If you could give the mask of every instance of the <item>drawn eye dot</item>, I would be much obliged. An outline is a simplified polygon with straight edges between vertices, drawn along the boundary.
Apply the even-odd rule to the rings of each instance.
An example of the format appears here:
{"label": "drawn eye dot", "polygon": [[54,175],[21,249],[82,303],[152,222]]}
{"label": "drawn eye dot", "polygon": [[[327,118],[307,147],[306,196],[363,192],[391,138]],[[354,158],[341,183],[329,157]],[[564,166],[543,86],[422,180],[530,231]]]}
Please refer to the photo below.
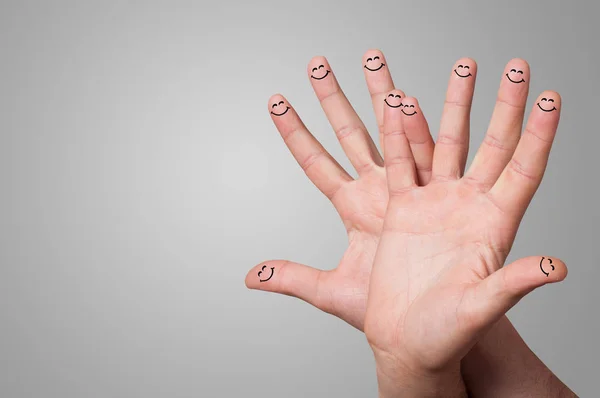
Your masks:
{"label": "drawn eye dot", "polygon": [[284,103],[285,102],[281,101],[280,100],[279,105],[283,105]]}
{"label": "drawn eye dot", "polygon": [[389,94],[388,97],[392,97],[393,99],[394,95],[393,94]]}
{"label": "drawn eye dot", "polygon": [[258,274],[259,278],[261,276],[262,272],[263,271],[259,271]]}
{"label": "drawn eye dot", "polygon": [[274,104],[273,103],[272,108],[274,108],[278,105],[276,104]]}
{"label": "drawn eye dot", "polygon": [[517,72],[516,69],[511,69],[510,72]]}
{"label": "drawn eye dot", "polygon": [[414,108],[414,105],[410,105],[410,107]]}
{"label": "drawn eye dot", "polygon": [[317,69],[316,67],[312,69],[313,72],[318,70]]}
{"label": "drawn eye dot", "polygon": [[367,58],[367,62],[373,61],[372,60],[372,58]]}
{"label": "drawn eye dot", "polygon": [[523,74],[523,71],[520,70],[516,72],[519,74]]}
{"label": "drawn eye dot", "polygon": [[458,65],[458,68],[463,68],[463,65]]}
{"label": "drawn eye dot", "polygon": [[402,97],[399,95],[395,95],[395,97],[400,99]]}
{"label": "drawn eye dot", "polygon": [[471,68],[467,65],[465,65],[464,68],[469,69]]}
{"label": "drawn eye dot", "polygon": [[375,56],[373,59],[376,60],[381,58],[379,56]]}
{"label": "drawn eye dot", "polygon": [[541,101],[547,101],[547,98],[542,98]]}
{"label": "drawn eye dot", "polygon": [[324,68],[324,65],[321,65],[320,64],[319,69]]}
{"label": "drawn eye dot", "polygon": [[549,102],[554,102],[554,99],[548,99]]}

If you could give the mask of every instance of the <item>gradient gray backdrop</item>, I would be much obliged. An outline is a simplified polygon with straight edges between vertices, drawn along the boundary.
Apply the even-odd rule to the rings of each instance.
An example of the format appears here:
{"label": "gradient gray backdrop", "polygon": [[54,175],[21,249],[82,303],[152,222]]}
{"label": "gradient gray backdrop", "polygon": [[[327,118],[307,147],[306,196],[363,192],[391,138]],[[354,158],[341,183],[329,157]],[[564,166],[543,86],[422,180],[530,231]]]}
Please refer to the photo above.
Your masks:
{"label": "gradient gray backdrop", "polygon": [[600,193],[598,186],[600,133],[598,129],[598,5],[549,0],[480,2],[334,1],[159,2],[1,2],[0,13],[0,397],[375,397],[376,385],[372,355],[360,332],[296,299],[244,289],[244,277],[249,268],[265,259],[285,258],[323,268],[334,268],[345,248],[347,238],[333,208],[301,172],[272,124],[266,108],[269,96],[279,91],[288,97],[314,133],[342,164],[351,169],[310,87],[304,68],[313,55],[327,55],[344,90],[373,133],[376,128],[361,65],[362,52],[375,46],[384,50],[397,87],[418,98],[436,134],[447,82],[454,60],[470,55],[480,64],[472,120],[472,147],[482,142],[504,65],[513,57],[527,58],[532,68],[530,105],[540,91],[553,88],[563,95],[562,120],[546,176],[525,218],[510,258],[548,253],[564,259],[571,268],[566,282],[534,291],[509,314],[528,344],[567,384],[584,397],[597,396],[600,279],[598,235]]}

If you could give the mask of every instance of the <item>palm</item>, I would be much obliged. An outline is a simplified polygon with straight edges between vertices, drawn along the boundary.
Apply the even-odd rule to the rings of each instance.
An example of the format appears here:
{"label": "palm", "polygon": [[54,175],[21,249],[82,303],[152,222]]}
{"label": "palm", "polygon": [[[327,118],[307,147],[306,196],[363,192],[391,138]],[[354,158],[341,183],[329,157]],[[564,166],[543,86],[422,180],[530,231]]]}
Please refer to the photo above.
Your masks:
{"label": "palm", "polygon": [[384,170],[381,169],[365,177],[347,184],[336,193],[335,201],[339,203],[338,212],[348,232],[349,246],[336,269],[322,274],[318,288],[317,296],[321,298],[315,304],[320,308],[339,317],[362,331],[366,308],[369,280],[373,264],[373,260],[378,244],[388,199]]}
{"label": "palm", "polygon": [[388,202],[388,193],[384,168],[380,168],[372,173],[341,188],[337,194],[335,200],[339,202],[338,211],[340,216],[350,235],[356,233],[379,238]]}
{"label": "palm", "polygon": [[[385,295],[375,296],[373,317],[382,318],[384,314],[393,314],[377,333],[383,341],[373,342],[379,346],[411,347],[421,360],[429,366],[435,366],[448,359],[438,352],[452,353],[450,348],[455,346],[461,329],[469,330],[473,327],[470,316],[463,315],[473,312],[462,307],[470,302],[464,296],[477,293],[472,289],[480,282],[503,265],[514,239],[517,225],[513,217],[508,217],[495,205],[487,194],[480,192],[473,186],[459,180],[429,184],[391,199],[379,250],[379,258],[371,280],[371,288],[375,291],[384,291]],[[422,335],[437,333],[431,340],[437,342],[434,350],[428,340],[423,340]],[[440,315],[422,318],[423,313]],[[456,330],[457,334],[449,334],[447,330]],[[434,358],[429,358],[432,351],[436,354]]]}

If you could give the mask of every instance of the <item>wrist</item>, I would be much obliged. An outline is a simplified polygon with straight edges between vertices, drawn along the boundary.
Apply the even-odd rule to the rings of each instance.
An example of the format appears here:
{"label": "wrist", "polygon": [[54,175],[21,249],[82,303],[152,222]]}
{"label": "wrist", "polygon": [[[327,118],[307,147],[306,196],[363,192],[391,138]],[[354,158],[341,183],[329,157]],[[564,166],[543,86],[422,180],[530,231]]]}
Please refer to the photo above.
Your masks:
{"label": "wrist", "polygon": [[435,370],[417,369],[413,367],[408,367],[387,355],[376,354],[376,366],[379,394],[379,398],[395,398],[399,397],[416,398],[430,398],[438,397],[451,398],[458,397],[462,398],[467,397],[466,389],[460,371],[460,364],[445,369]]}

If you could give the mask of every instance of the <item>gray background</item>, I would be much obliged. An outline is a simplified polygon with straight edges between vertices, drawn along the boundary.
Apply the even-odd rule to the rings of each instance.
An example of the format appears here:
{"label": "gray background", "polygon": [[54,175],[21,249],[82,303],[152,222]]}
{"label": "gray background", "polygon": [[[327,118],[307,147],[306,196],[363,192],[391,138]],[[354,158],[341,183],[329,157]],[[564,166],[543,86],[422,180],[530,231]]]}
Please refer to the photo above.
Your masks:
{"label": "gray background", "polygon": [[452,62],[464,55],[477,59],[479,71],[472,121],[472,147],[481,141],[489,119],[503,67],[511,57],[525,57],[532,66],[531,101],[544,89],[555,89],[563,95],[562,121],[545,180],[524,220],[510,259],[546,253],[563,258],[571,268],[566,282],[536,290],[509,315],[533,350],[581,396],[596,396],[599,324],[598,261],[598,104],[598,6],[563,1],[429,2],[394,1],[349,3],[341,0],[334,2],[124,2],[0,2],[0,397],[364,397],[377,395],[372,355],[361,333],[295,299],[244,289],[246,270],[265,259],[286,258],[324,268],[334,268],[346,246],[344,229],[331,205],[308,181],[284,146],[265,109],[268,96],[279,91],[286,95],[318,138],[350,170],[305,75],[306,64],[313,55],[326,55],[351,101],[373,132],[376,127],[360,61],[364,51],[374,46],[384,50],[398,88],[418,97],[435,133]]}

